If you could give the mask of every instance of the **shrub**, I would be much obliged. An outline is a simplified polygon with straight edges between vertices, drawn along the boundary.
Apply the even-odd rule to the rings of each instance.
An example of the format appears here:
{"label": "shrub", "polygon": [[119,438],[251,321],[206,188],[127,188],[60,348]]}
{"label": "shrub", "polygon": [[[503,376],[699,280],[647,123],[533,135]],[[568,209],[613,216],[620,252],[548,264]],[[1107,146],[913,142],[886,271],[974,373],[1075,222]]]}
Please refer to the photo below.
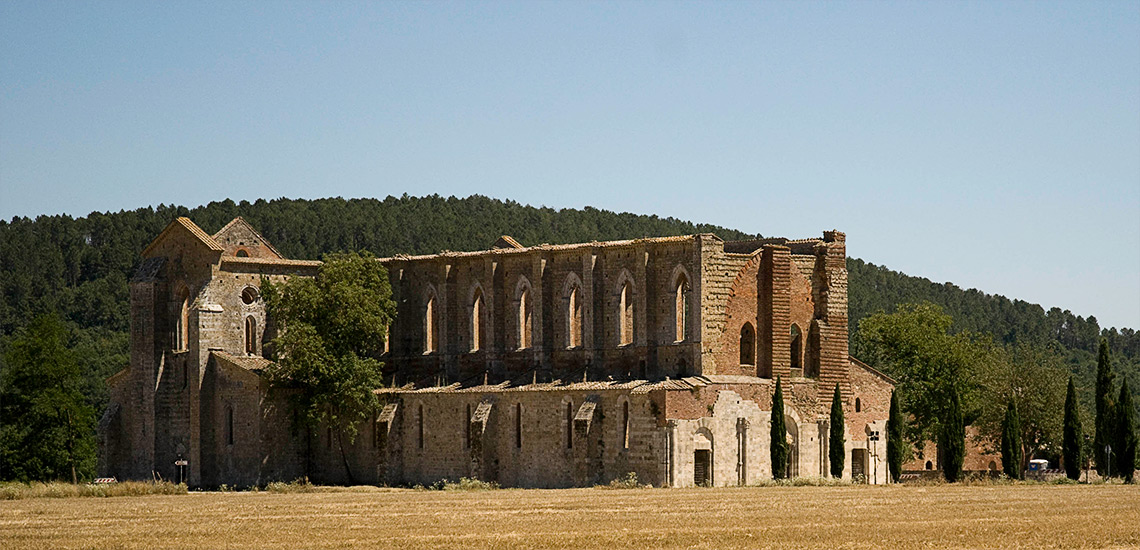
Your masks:
{"label": "shrub", "polygon": [[59,482],[32,482],[28,483],[10,482],[0,484],[0,500],[11,500],[31,498],[107,497],[186,494],[188,487],[184,484],[177,484],[164,481],[155,483],[149,482],[123,482],[107,484],[74,484]]}
{"label": "shrub", "polygon": [[624,476],[616,478],[607,485],[599,485],[598,488],[609,489],[629,489],[648,488],[648,485],[641,485],[635,472],[629,472]]}
{"label": "shrub", "polygon": [[487,482],[471,478],[461,477],[458,482],[453,482],[445,480],[442,481],[442,490],[493,490],[501,488],[497,482]]}
{"label": "shrub", "polygon": [[307,478],[300,478],[290,482],[283,482],[279,481],[271,482],[265,486],[266,491],[273,493],[307,493],[316,491],[316,487],[310,483]]}

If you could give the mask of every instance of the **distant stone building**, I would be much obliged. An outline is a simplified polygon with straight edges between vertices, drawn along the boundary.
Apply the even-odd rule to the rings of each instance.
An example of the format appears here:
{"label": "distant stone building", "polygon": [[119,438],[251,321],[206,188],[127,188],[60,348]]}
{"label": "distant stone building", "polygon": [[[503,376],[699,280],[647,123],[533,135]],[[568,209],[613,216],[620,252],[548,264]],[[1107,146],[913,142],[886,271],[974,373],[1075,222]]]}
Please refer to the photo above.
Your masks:
{"label": "distant stone building", "polygon": [[772,478],[769,449],[772,392],[778,377],[783,383],[792,475],[827,476],[830,398],[837,384],[845,400],[846,455],[844,477],[886,482],[885,424],[893,381],[848,355],[847,277],[844,233],[828,230],[821,239],[726,242],[710,234],[563,245],[523,246],[505,235],[490,250],[385,258],[398,313],[389,331],[385,387],[375,390],[382,411],[342,453],[330,427],[308,437],[294,429],[285,399],[270,390],[260,371],[271,362],[261,356],[275,329],[257,288],[263,275],[273,281],[316,274],[320,262],[286,259],[239,217],[211,237],[186,218],[176,219],[143,252],[143,261],[131,281],[131,366],[110,378],[111,403],[100,424],[101,474],[126,479],[179,478],[178,460],[190,485],[250,485],[302,477],[308,457],[315,480],[328,483],[426,484],[445,478],[472,477],[520,487],[567,487],[604,483],[633,471],[641,482],[660,486],[741,485]]}

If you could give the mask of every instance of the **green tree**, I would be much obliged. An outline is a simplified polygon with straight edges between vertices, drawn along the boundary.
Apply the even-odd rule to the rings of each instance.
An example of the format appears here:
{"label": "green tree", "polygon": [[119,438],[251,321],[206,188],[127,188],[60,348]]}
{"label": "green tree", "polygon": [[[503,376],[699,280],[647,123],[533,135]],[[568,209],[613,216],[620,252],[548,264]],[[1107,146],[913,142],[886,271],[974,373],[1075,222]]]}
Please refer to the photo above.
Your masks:
{"label": "green tree", "polygon": [[838,383],[836,384],[831,405],[830,418],[829,450],[830,472],[832,477],[841,478],[844,467],[845,453],[845,422],[841,396]]}
{"label": "green tree", "polygon": [[324,426],[331,428],[336,438],[349,481],[354,481],[344,445],[355,440],[358,425],[374,413],[379,404],[371,391],[381,385],[382,364],[378,359],[383,351],[387,328],[396,314],[386,269],[368,252],[327,255],[315,278],[294,277],[286,282],[274,284],[263,278],[262,286],[270,316],[283,328],[273,341],[276,363],[268,370],[272,388],[286,388],[303,428],[311,435],[315,427]]}
{"label": "green tree", "polygon": [[1083,428],[1081,422],[1073,379],[1070,375],[1067,390],[1064,411],[1063,457],[1067,477],[1077,481],[1080,477],[1082,465],[1084,461],[1083,450]]}
{"label": "green tree", "polygon": [[1016,404],[1011,398],[1008,402],[1003,423],[1001,442],[1001,451],[1003,466],[1003,470],[1008,477],[1015,479],[1023,479],[1023,471],[1022,467],[1023,459],[1023,449],[1021,435],[1021,423]]}
{"label": "green tree", "polygon": [[1132,483],[1136,464],[1137,452],[1136,414],[1133,406],[1131,393],[1126,380],[1122,384],[1118,404],[1118,411],[1116,417],[1116,434],[1114,448],[1116,455],[1116,470],[1128,483]]}
{"label": "green tree", "polygon": [[774,479],[782,479],[787,477],[789,452],[787,438],[787,433],[784,415],[784,409],[781,380],[778,376],[772,400],[772,409],[770,455]]}
{"label": "green tree", "polygon": [[955,387],[950,385],[950,404],[941,425],[938,447],[940,457],[939,462],[942,467],[943,474],[947,481],[952,483],[958,481],[961,477],[965,451],[965,441],[964,424],[959,396]]}
{"label": "green tree", "polygon": [[95,461],[94,410],[85,401],[81,391],[83,379],[76,356],[68,346],[71,335],[65,324],[54,313],[37,316],[25,329],[16,334],[6,347],[3,364],[0,368],[0,447],[0,478],[26,481],[67,479],[75,483],[94,474]]}
{"label": "green tree", "polygon": [[1098,354],[1095,395],[1096,417],[1095,423],[1094,452],[1096,471],[1102,476],[1108,475],[1110,464],[1105,448],[1113,443],[1115,435],[1113,418],[1115,410],[1115,404],[1113,398],[1114,375],[1112,371],[1107,339],[1101,338]]}
{"label": "green tree", "polygon": [[894,482],[899,482],[902,470],[902,466],[908,452],[908,443],[905,436],[905,428],[904,419],[899,405],[898,390],[893,390],[891,396],[889,415],[887,425],[887,457],[890,474]]}
{"label": "green tree", "polygon": [[854,354],[898,380],[902,398],[902,410],[910,415],[911,423],[908,434],[914,444],[937,439],[942,421],[949,413],[951,391],[969,402],[973,402],[974,372],[984,367],[989,359],[986,348],[976,345],[970,335],[949,333],[953,320],[937,306],[929,303],[900,305],[895,313],[873,315],[860,322]]}
{"label": "green tree", "polygon": [[1061,362],[1061,358],[1048,347],[1025,343],[1002,347],[986,343],[984,367],[976,369],[975,378],[978,382],[978,392],[981,397],[976,419],[970,424],[977,428],[980,435],[1000,448],[1001,440],[1005,438],[1005,425],[1008,403],[1015,404],[1020,433],[1021,461],[1042,456],[1055,457],[1061,453],[1063,438],[1063,415],[1056,414],[1064,408],[1066,386],[1065,381],[1068,371]]}

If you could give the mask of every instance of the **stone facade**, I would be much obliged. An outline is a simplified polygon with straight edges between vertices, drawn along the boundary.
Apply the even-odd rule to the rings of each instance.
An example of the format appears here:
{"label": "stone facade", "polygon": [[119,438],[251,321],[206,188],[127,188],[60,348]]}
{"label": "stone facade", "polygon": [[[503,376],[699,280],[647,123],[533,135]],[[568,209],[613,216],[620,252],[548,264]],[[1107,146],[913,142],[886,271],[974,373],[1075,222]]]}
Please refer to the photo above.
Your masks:
{"label": "stone facade", "polygon": [[484,251],[384,258],[397,308],[384,355],[386,387],[375,390],[381,411],[350,444],[331,426],[309,433],[294,431],[285,396],[268,388],[263,375],[265,347],[276,330],[257,289],[262,277],[275,281],[316,274],[320,262],[285,259],[240,217],[210,236],[186,218],[172,222],[143,253],[143,262],[131,282],[131,367],[109,378],[113,402],[100,423],[101,473],[122,479],[177,478],[176,461],[187,461],[184,474],[191,485],[252,485],[309,475],[327,483],[429,484],[444,478],[473,477],[521,487],[566,487],[605,483],[633,471],[643,483],[666,486],[751,484],[771,477],[770,444],[771,397],[777,377],[783,381],[793,475],[827,475],[828,406],[837,384],[843,396],[847,423],[845,476],[885,483],[885,423],[893,381],[847,356],[847,281],[844,233],[829,231],[820,239],[725,242],[710,234],[592,243],[525,247],[506,236]]}

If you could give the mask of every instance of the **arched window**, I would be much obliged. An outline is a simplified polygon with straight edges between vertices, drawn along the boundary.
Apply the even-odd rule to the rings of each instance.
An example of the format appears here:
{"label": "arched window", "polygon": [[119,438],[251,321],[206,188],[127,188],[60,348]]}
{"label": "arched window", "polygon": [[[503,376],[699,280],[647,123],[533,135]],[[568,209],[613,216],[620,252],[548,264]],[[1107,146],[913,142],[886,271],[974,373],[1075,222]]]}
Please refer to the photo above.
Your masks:
{"label": "arched window", "polygon": [[249,254],[247,250],[243,249],[240,249],[236,251],[236,257],[249,257]]}
{"label": "arched window", "polygon": [[516,403],[515,412],[515,438],[516,448],[522,448],[522,414],[521,403]]}
{"label": "arched window", "polygon": [[257,350],[256,341],[257,337],[256,322],[253,316],[247,316],[245,320],[245,351],[247,355],[255,355]]}
{"label": "arched window", "polygon": [[860,398],[857,397],[855,400],[855,412],[861,412],[862,409],[861,402]]}
{"label": "arched window", "polygon": [[622,449],[629,449],[629,439],[630,423],[629,404],[626,400],[622,405]]}
{"label": "arched window", "polygon": [[797,325],[793,324],[790,329],[791,350],[790,348],[791,366],[792,369],[803,369],[803,339],[800,329]]}
{"label": "arched window", "polygon": [[435,296],[433,292],[428,295],[425,305],[424,316],[424,353],[433,353],[437,351],[438,341],[437,335],[436,310]]}
{"label": "arched window", "polygon": [[806,363],[804,366],[804,377],[817,378],[820,373],[820,360],[821,340],[819,323],[813,322],[810,327],[807,339],[807,346],[808,350]]}
{"label": "arched window", "polygon": [[180,351],[188,349],[189,303],[189,291],[186,287],[182,287],[179,291],[178,297],[179,309],[175,325],[175,349]]}
{"label": "arched window", "polygon": [[572,348],[578,347],[582,345],[582,312],[580,291],[580,287],[575,283],[571,288],[568,299],[566,315],[567,321],[567,347]]}
{"label": "arched window", "polygon": [[531,328],[530,289],[524,287],[519,295],[518,304],[516,333],[518,349],[526,349],[531,347]]}
{"label": "arched window", "polygon": [[925,469],[928,470],[933,470],[933,464],[932,462],[928,460],[925,464]]}
{"label": "arched window", "polygon": [[572,402],[566,402],[565,413],[566,426],[565,437],[566,437],[565,444],[567,449],[571,449],[573,446],[573,424],[574,414]]}
{"label": "arched window", "polygon": [[686,340],[686,328],[688,324],[689,310],[689,303],[688,299],[689,291],[689,283],[687,278],[683,273],[679,275],[675,291],[675,341],[681,342]]}
{"label": "arched window", "polygon": [[634,335],[634,316],[632,284],[628,281],[623,284],[620,292],[619,305],[619,330],[620,338],[619,345],[625,346],[633,343]]}
{"label": "arched window", "polygon": [[478,351],[481,347],[483,331],[483,311],[484,307],[483,300],[483,294],[481,288],[476,288],[472,302],[471,319],[471,342],[470,351]]}
{"label": "arched window", "polygon": [[225,438],[227,446],[232,446],[234,443],[234,412],[232,406],[227,406],[225,410]]}
{"label": "arched window", "polygon": [[756,339],[755,331],[751,323],[747,322],[741,327],[739,348],[741,365],[756,365],[756,355],[755,351]]}

